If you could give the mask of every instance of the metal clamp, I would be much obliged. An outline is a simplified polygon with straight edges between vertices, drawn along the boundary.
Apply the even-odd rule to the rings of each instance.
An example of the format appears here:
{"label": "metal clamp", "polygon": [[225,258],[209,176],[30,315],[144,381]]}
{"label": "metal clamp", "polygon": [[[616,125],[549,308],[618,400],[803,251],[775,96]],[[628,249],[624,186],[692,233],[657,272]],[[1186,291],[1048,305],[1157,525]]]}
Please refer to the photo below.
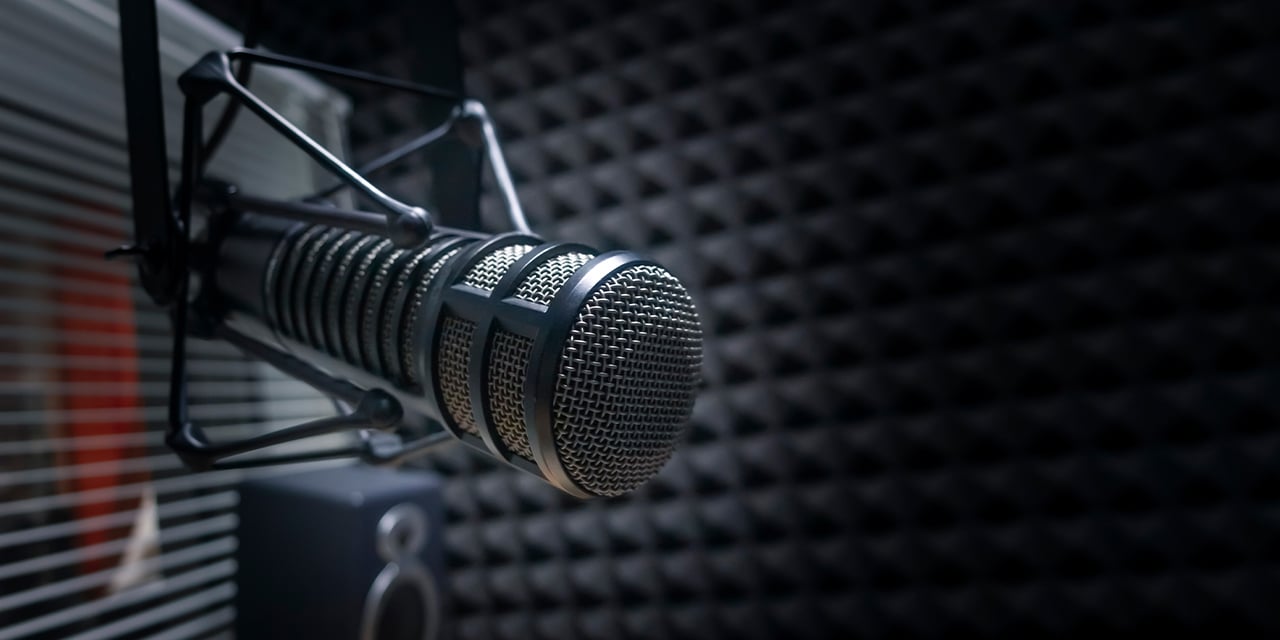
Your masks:
{"label": "metal clamp", "polygon": [[[199,199],[212,207],[211,228],[235,211],[247,211],[388,237],[400,249],[426,244],[433,231],[432,217],[425,208],[405,203],[378,189],[367,177],[453,133],[471,146],[483,148],[513,227],[520,232],[530,232],[492,123],[484,106],[453,91],[247,48],[207,54],[178,79],[184,96],[181,181],[172,196],[168,184],[155,5],[148,0],[121,3],[121,33],[134,217],[134,243],[106,252],[107,259],[126,258],[137,261],[143,287],[156,304],[170,308],[174,329],[166,443],[193,469],[225,469],[355,456],[375,464],[394,464],[453,438],[443,426],[413,440],[389,437],[402,423],[403,407],[390,393],[380,389],[362,389],[347,381],[337,379],[279,349],[221,324],[216,302],[208,291],[191,292],[192,254],[191,223],[193,203]],[[275,66],[401,91],[455,105],[447,121],[406,144],[354,170],[257,97],[231,70],[234,63]],[[353,408],[348,412],[251,437],[215,443],[188,416],[186,335],[222,339]],[[299,201],[280,201],[242,194],[228,184],[216,189],[203,181],[203,170],[217,142],[203,139],[203,109],[216,95],[224,95],[257,116],[338,178],[338,183]],[[280,444],[350,430],[361,430],[360,444],[291,454],[238,458],[243,454]],[[342,188],[354,188],[375,203],[382,212],[343,209],[327,205],[322,200]],[[225,116],[212,140],[218,140],[231,120]]]}

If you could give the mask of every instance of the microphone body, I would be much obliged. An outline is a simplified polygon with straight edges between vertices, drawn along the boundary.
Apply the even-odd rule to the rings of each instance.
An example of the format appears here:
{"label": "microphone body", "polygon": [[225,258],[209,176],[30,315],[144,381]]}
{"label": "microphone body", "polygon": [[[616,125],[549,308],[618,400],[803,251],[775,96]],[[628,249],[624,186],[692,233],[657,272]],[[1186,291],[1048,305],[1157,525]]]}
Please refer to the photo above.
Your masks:
{"label": "microphone body", "polygon": [[577,496],[612,496],[628,492],[655,475],[672,455],[691,413],[701,360],[701,334],[694,304],[682,284],[662,267],[629,252],[599,253],[583,245],[546,242],[536,236],[513,233],[489,236],[458,230],[439,230],[424,247],[402,251],[380,236],[241,212],[217,235],[211,284],[220,302],[223,323],[363,388],[382,388],[402,402],[407,425],[423,430],[438,422],[462,441]]}

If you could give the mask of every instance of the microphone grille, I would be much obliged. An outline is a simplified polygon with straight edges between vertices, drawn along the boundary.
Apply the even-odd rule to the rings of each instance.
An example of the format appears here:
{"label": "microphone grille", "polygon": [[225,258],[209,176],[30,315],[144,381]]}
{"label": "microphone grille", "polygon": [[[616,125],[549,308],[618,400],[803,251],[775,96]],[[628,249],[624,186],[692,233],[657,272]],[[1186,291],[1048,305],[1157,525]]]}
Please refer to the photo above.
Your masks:
{"label": "microphone grille", "polygon": [[490,376],[488,380],[488,390],[494,427],[506,447],[514,453],[531,462],[534,458],[525,424],[523,402],[523,386],[525,382],[533,344],[533,339],[499,329],[495,334],[490,359]]}
{"label": "microphone grille", "polygon": [[512,264],[535,247],[526,243],[503,247],[486,256],[475,266],[466,273],[463,278],[463,283],[485,290],[492,290],[505,275]]}
{"label": "microphone grille", "polygon": [[449,315],[443,320],[440,336],[440,345],[437,360],[437,379],[446,411],[453,419],[459,428],[473,435],[480,435],[471,408],[471,393],[468,374],[471,344],[476,323]]}
{"label": "microphone grille", "polygon": [[519,284],[513,296],[527,301],[547,306],[574,273],[592,259],[596,255],[580,252],[572,252],[556,256],[544,262]]}
{"label": "microphone grille", "polygon": [[[534,459],[525,425],[522,390],[533,345],[532,339],[500,329],[495,332],[493,347],[490,356],[490,370],[489,387],[494,425],[505,446],[513,452],[530,461]],[[518,284],[512,296],[526,301],[547,306],[574,273],[593,258],[595,254],[572,252],[558,255],[542,263]]]}
{"label": "microphone grille", "polygon": [[562,351],[554,401],[554,439],[566,472],[579,486],[597,495],[614,496],[629,492],[657,474],[673,454],[692,410],[702,356],[701,333],[694,305],[685,287],[665,269],[648,264],[633,266],[616,273],[594,290],[582,306]]}
{"label": "microphone grille", "polygon": [[[468,383],[470,351],[476,323],[453,316],[447,316],[443,321],[439,355],[440,385],[445,407],[461,429],[474,435],[480,434],[471,409],[472,391]],[[488,291],[494,288],[513,264],[535,246],[530,244],[517,244],[503,247],[487,255],[463,275],[462,283]],[[502,369],[490,379],[490,393],[496,392],[505,396],[514,393],[517,397],[517,408],[524,370],[520,368],[517,377],[512,377],[512,372]],[[528,452],[527,437],[523,449]],[[503,378],[501,385],[495,378]],[[524,361],[528,360],[526,347]]]}
{"label": "microphone grille", "polygon": [[[691,414],[701,359],[701,336],[694,305],[686,289],[666,270],[638,259],[613,257],[600,264],[591,250],[519,243],[500,244],[477,248],[452,281],[467,288],[456,289],[459,295],[479,289],[490,295],[501,285],[504,289],[488,303],[513,298],[545,309],[547,322],[538,328],[485,317],[477,308],[445,304],[440,311],[434,354],[435,382],[444,416],[457,430],[485,442],[490,452],[524,468],[541,468],[552,483],[597,496],[614,496],[629,492],[654,476],[673,454]],[[535,250],[547,256],[520,260]],[[564,289],[577,276],[577,284],[571,294]],[[533,432],[545,433],[546,441],[532,439]],[[520,263],[518,276],[510,273]]]}

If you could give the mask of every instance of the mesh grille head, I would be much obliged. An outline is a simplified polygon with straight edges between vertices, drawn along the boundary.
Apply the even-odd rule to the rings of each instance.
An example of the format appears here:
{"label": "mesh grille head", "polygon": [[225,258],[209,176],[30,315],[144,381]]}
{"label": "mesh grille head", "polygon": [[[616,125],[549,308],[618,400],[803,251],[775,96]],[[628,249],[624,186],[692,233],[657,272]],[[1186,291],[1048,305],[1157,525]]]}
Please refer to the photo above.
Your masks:
{"label": "mesh grille head", "polygon": [[597,495],[614,496],[629,492],[655,475],[673,454],[692,409],[701,361],[701,333],[691,297],[677,279],[661,267],[640,264],[617,272],[595,290],[582,306],[561,354],[553,411],[553,439],[566,473],[582,488]]}
{"label": "mesh grille head", "polygon": [[525,244],[520,244],[503,247],[486,256],[464,276],[463,282],[468,285],[487,290],[492,290],[507,272],[511,265],[526,253],[533,249],[533,245]]}
{"label": "mesh grille head", "polygon": [[532,340],[503,330],[498,330],[495,334],[490,356],[490,365],[488,381],[491,417],[501,439],[508,449],[528,460],[533,460],[527,432],[522,401]]}
{"label": "mesh grille head", "polygon": [[[500,329],[495,332],[489,363],[488,390],[490,402],[490,416],[503,443],[511,451],[528,460],[533,460],[522,402],[523,393],[532,346],[532,340]],[[584,253],[570,253],[556,256],[539,265],[517,285],[514,296],[547,306],[570,277],[594,256]],[[503,257],[500,261],[509,265],[526,251],[510,252],[515,258]]]}
{"label": "mesh grille head", "polygon": [[474,435],[480,435],[472,412],[468,373],[468,365],[471,343],[475,327],[474,323],[451,316],[444,318],[440,339],[438,359],[438,380],[446,409],[458,427]]}
{"label": "mesh grille head", "polygon": [[[594,286],[574,311],[565,341],[551,345],[554,369],[542,373],[555,375],[554,395],[533,404],[544,407],[550,405],[553,450],[548,450],[576,487],[592,495],[613,496],[629,492],[655,475],[672,455],[691,414],[701,359],[701,335],[691,297],[674,276],[658,266],[631,263]],[[477,337],[478,325],[454,310],[443,314],[435,357],[436,376],[442,407],[457,429],[475,435],[488,428],[510,453],[527,461],[542,461],[531,448],[529,431],[537,421],[525,412],[535,340],[496,323],[486,338]],[[547,307],[569,280],[595,257],[589,251],[557,254],[536,265],[515,285],[511,296]],[[515,245],[494,249],[467,269],[460,282],[490,292],[531,246]],[[476,339],[489,339],[485,364],[470,362]],[[473,411],[474,394],[483,394],[488,426]],[[483,384],[473,389],[468,383],[477,367],[482,367]]]}
{"label": "mesh grille head", "polygon": [[558,255],[542,263],[519,284],[514,295],[518,298],[543,305],[548,305],[557,293],[575,272],[593,258],[593,254],[575,252]]}
{"label": "mesh grille head", "polygon": [[[468,385],[470,352],[476,326],[469,321],[450,316],[444,319],[437,360],[437,374],[446,409],[460,429],[479,436],[479,431],[471,405],[471,390]],[[506,273],[510,266],[531,249],[534,245],[520,244],[503,247],[484,257],[463,276],[462,282],[481,289],[492,290]],[[506,366],[490,374],[492,390],[494,377],[509,380],[518,375],[517,383],[501,390],[504,394],[516,394],[515,407],[520,407],[519,396],[523,387],[524,367]],[[506,430],[509,434],[514,423],[523,428],[523,421],[514,422],[509,414],[503,413],[507,424]],[[504,437],[507,446],[514,451],[522,451],[516,441]],[[409,358],[413,350],[411,344],[405,344],[402,357]],[[524,441],[523,452],[528,452],[527,436]],[[414,368],[410,366],[405,369],[413,375]],[[495,416],[495,421],[501,424],[505,421]]]}

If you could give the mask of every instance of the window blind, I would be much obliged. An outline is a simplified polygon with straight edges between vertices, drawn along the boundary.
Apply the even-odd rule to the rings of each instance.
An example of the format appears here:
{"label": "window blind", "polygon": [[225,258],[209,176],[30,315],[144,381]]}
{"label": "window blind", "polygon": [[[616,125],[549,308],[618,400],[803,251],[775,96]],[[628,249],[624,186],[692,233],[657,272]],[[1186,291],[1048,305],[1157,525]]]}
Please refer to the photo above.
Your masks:
{"label": "window blind", "polygon": [[[0,638],[187,638],[226,634],[233,617],[236,483],[248,474],[278,473],[282,470],[191,473],[163,445],[170,335],[168,318],[141,293],[131,265],[103,261],[103,251],[126,242],[132,229],[116,2],[105,0],[19,0],[5,3],[0,28],[0,232],[0,530]],[[220,343],[195,341],[189,345],[193,419],[212,426],[211,437],[241,436],[332,413],[328,401],[308,388]],[[327,184],[318,167],[250,115],[242,114],[209,173],[259,195],[289,198]],[[174,79],[204,52],[238,45],[239,35],[181,2],[158,2],[171,180],[176,185],[181,102]],[[342,149],[349,103],[343,95],[298,73],[263,68],[254,74],[253,89],[332,150]]]}

